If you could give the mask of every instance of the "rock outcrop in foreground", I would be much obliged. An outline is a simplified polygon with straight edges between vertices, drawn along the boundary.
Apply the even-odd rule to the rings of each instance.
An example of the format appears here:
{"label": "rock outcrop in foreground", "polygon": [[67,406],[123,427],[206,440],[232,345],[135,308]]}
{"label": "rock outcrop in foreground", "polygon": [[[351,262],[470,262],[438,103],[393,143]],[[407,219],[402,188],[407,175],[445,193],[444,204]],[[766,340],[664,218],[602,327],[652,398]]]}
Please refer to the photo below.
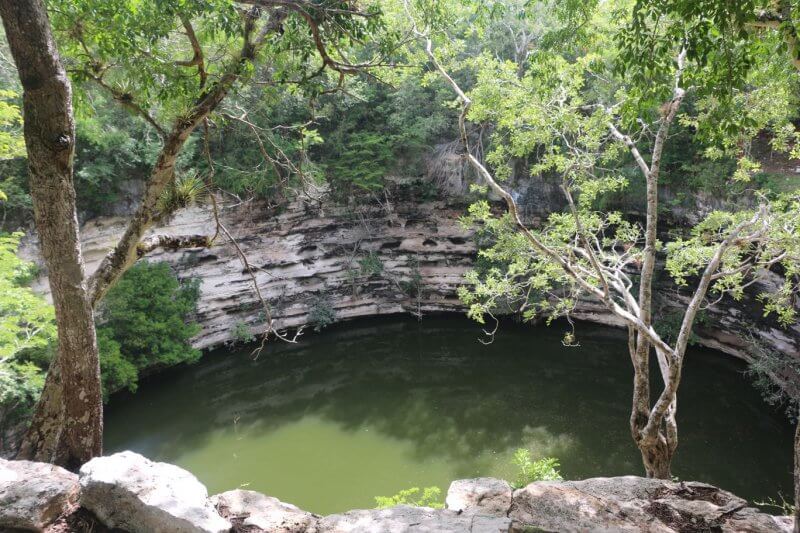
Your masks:
{"label": "rock outcrop in foreground", "polygon": [[559,482],[536,482],[515,491],[507,482],[489,477],[454,481],[448,490],[445,509],[399,506],[386,509],[357,510],[321,517],[257,492],[236,489],[208,498],[206,489],[191,473],[170,464],[153,462],[130,451],[91,460],[76,475],[48,464],[0,460],[0,531],[128,531],[132,533],[162,533],[173,532],[202,533],[238,532],[303,533],[345,533],[458,532],[489,533],[535,531],[556,532],[586,531],[675,532],[709,531],[728,532],[791,532],[790,518],[771,516],[748,506],[746,501],[714,486],[695,482],[673,482],[632,476]]}

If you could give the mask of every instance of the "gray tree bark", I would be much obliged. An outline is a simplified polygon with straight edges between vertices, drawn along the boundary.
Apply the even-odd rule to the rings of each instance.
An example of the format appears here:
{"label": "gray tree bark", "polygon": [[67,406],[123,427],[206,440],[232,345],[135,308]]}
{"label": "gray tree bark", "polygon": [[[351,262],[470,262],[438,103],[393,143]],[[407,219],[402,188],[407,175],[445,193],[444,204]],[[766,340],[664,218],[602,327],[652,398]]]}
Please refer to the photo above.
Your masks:
{"label": "gray tree bark", "polygon": [[800,420],[799,418],[796,429],[794,444],[794,485],[795,497],[794,502],[795,506],[794,511],[794,527],[793,529],[795,533],[800,533]]}
{"label": "gray tree bark", "polygon": [[48,376],[42,398],[38,405],[30,428],[23,442],[20,457],[58,463],[72,469],[102,453],[102,408],[99,361],[92,307],[89,302],[80,246],[73,180],[73,161],[75,138],[71,87],[54,42],[46,9],[42,0],[0,0],[0,14],[23,88],[24,133],[27,150],[35,222],[46,266],[55,309],[58,334],[58,352]]}

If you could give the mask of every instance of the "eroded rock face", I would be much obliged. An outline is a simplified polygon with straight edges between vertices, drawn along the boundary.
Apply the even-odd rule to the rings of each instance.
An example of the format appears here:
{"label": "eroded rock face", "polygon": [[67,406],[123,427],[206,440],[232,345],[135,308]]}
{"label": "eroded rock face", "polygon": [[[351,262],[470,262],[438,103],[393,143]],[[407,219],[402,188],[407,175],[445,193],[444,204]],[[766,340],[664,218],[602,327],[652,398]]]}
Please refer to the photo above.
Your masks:
{"label": "eroded rock face", "polygon": [[0,531],[16,529],[40,531],[52,522],[75,507],[78,500],[79,489],[78,476],[60,467],[48,464],[26,461],[7,461],[0,458]]}
{"label": "eroded rock face", "polygon": [[750,532],[787,532],[791,530],[786,521],[760,512],[747,506],[746,501],[713,486],[695,482],[675,482],[627,476],[612,478],[596,478],[580,481],[552,482],[536,482],[514,492],[509,516],[518,528],[536,528],[546,531],[608,531],[633,532],[646,531],[658,533],[689,531]]}
{"label": "eroded rock face", "polygon": [[[472,232],[463,228],[458,222],[465,205],[443,201],[420,202],[396,199],[388,210],[375,205],[355,215],[352,209],[325,201],[312,205],[296,199],[278,210],[254,202],[230,207],[220,197],[221,221],[232,231],[256,272],[257,283],[270,308],[277,329],[306,325],[315,302],[321,297],[335,310],[336,321],[368,316],[400,313],[465,311],[456,293],[465,272],[473,266],[477,251]],[[256,334],[263,326],[261,306],[232,243],[220,238],[211,249],[160,250],[148,255],[147,261],[168,261],[181,277],[197,277],[202,283],[197,319],[203,329],[193,341],[195,348],[210,348],[234,339],[233,332],[237,323],[249,325]],[[781,329],[773,318],[766,318],[754,295],[775,289],[778,278],[767,275],[739,302],[725,301],[707,310],[704,322],[694,329],[700,344],[743,358],[749,358],[754,338],[767,348],[800,359],[800,324]],[[93,271],[124,230],[128,218],[110,217],[88,221],[80,230],[87,273]],[[214,235],[215,223],[210,209],[195,206],[181,211],[168,222],[151,232],[179,235],[200,234]],[[580,300],[573,317],[618,327],[623,324],[598,301]],[[671,285],[656,291],[670,295],[657,305],[662,313],[682,313],[688,300]],[[26,259],[41,261],[34,236],[25,240],[21,253]],[[359,261],[367,257],[381,262],[381,273],[363,273]],[[39,279],[35,288],[45,293],[49,290],[46,279]]]}
{"label": "eroded rock face", "polygon": [[508,482],[494,478],[477,478],[473,479],[457,480],[452,482],[448,490],[445,503],[447,509],[457,512],[472,513],[483,513],[496,516],[506,516],[510,509],[512,501],[512,489]]}
{"label": "eroded rock face", "polygon": [[511,522],[507,517],[462,513],[447,510],[399,505],[388,509],[356,510],[341,514],[330,515],[321,519],[308,533],[452,533],[456,532],[477,533],[506,533],[510,531]]}
{"label": "eroded rock face", "polygon": [[109,527],[123,529],[132,533],[222,533],[230,530],[232,524],[221,517],[208,499],[207,490],[192,474],[174,465],[151,461],[138,454],[127,451],[108,456],[96,458],[83,465],[80,470],[80,504],[95,514],[100,521]]}
{"label": "eroded rock face", "polygon": [[263,531],[273,533],[303,533],[313,526],[318,517],[295,506],[254,491],[240,489],[225,492],[211,497],[211,501],[220,513],[236,524],[257,531]]}

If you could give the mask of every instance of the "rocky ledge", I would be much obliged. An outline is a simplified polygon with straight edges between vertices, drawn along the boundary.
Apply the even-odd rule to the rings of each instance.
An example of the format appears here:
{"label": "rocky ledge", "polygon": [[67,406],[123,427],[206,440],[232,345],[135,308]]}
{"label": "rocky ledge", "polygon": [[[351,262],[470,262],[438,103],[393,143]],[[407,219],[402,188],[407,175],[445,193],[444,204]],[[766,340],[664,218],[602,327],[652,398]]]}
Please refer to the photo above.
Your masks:
{"label": "rocky ledge", "polygon": [[462,532],[485,533],[534,531],[557,532],[585,531],[676,532],[705,531],[734,532],[790,532],[792,524],[788,517],[774,517],[749,507],[746,501],[728,492],[704,483],[655,480],[632,476],[557,482],[536,482],[515,491],[507,482],[489,477],[454,481],[447,492],[445,509],[399,506],[383,509],[356,510],[322,517],[254,491],[234,490],[209,497],[205,488],[191,473],[169,464],[154,462],[132,452],[123,452],[95,459],[84,465],[77,475],[47,464],[0,460],[0,531],[127,531],[133,533],[220,533],[224,532],[317,533],[339,533]]}

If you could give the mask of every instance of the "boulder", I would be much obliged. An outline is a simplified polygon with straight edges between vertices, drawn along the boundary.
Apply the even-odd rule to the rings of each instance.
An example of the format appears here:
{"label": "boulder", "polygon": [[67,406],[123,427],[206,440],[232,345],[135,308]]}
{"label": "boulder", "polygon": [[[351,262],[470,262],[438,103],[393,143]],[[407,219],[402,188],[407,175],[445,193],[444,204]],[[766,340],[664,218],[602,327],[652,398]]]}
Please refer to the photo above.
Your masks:
{"label": "boulder", "polygon": [[511,521],[505,517],[463,514],[448,510],[400,505],[386,509],[356,510],[324,517],[317,522],[316,526],[309,529],[307,533],[404,533],[408,532],[419,533],[506,533],[510,531]]}
{"label": "boulder", "polygon": [[176,466],[164,463],[153,462],[138,454],[128,451],[109,456],[94,458],[80,468],[81,505],[94,513],[101,522],[111,528],[119,528],[135,533],[220,533],[229,531],[232,524],[220,516],[209,501],[206,488],[190,473]]}
{"label": "boulder", "polygon": [[508,482],[494,478],[476,478],[472,479],[458,480],[452,482],[448,490],[446,498],[446,508],[457,512],[486,514],[497,516],[507,516],[512,502],[512,489]]}
{"label": "boulder", "polygon": [[788,532],[787,522],[749,507],[746,501],[711,485],[694,482],[676,482],[628,476],[612,478],[596,478],[580,481],[550,482],[536,482],[514,492],[509,516],[518,528],[533,528],[546,531],[642,531],[670,533],[680,531],[756,532],[768,533]]}
{"label": "boulder", "polygon": [[72,511],[77,504],[79,491],[78,476],[62,468],[50,464],[26,461],[9,461],[0,459],[0,531],[8,529],[17,529],[39,531],[61,516]]}
{"label": "boulder", "polygon": [[211,501],[221,514],[236,524],[242,526],[272,533],[303,533],[316,522],[318,517],[295,506],[254,491],[237,489],[220,494],[211,497]]}

